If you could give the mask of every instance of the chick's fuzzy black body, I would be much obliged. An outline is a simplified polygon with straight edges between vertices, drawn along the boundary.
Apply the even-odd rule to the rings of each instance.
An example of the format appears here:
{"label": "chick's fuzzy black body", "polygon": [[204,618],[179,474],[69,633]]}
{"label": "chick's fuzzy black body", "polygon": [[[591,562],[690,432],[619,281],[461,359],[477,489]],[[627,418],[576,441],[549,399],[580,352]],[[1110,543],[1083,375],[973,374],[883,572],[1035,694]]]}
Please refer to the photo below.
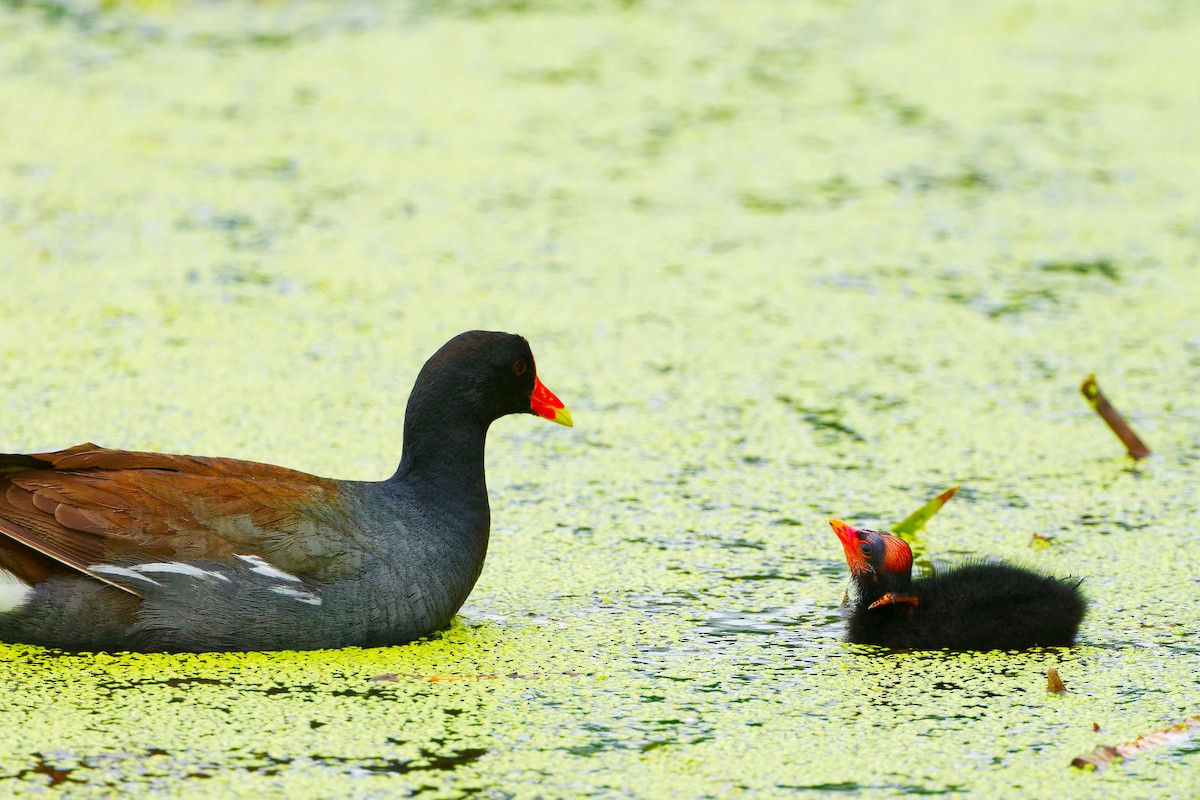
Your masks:
{"label": "chick's fuzzy black body", "polygon": [[916,602],[895,602],[869,608],[884,593],[879,586],[855,576],[859,598],[849,614],[847,639],[851,642],[884,646],[897,649],[1010,650],[1073,645],[1086,605],[1078,579],[1061,579],[1002,562],[977,562],[954,567],[933,575],[887,587],[888,591],[915,598]]}
{"label": "chick's fuzzy black body", "polygon": [[837,519],[829,521],[841,542],[855,589],[849,615],[847,641],[899,649],[947,649],[961,651],[1011,650],[1072,645],[1087,607],[1078,579],[1054,577],[1022,567],[998,561],[969,562],[913,581],[911,548],[903,539],[887,532],[858,529]]}

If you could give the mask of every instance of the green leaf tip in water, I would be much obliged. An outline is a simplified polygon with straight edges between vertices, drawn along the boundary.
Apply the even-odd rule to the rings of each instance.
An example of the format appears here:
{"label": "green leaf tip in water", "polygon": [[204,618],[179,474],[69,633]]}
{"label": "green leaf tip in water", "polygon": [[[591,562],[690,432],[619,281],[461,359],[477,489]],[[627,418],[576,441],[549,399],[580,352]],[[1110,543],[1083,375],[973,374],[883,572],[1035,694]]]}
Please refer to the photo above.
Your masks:
{"label": "green leaf tip in water", "polygon": [[946,490],[926,503],[892,528],[891,532],[896,535],[905,538],[913,536],[923,529],[930,519],[953,497],[960,487],[955,486]]}
{"label": "green leaf tip in water", "polygon": [[1150,456],[1151,452],[1133,430],[1120,412],[1116,410],[1101,391],[1095,379],[1094,374],[1090,374],[1081,386],[1080,391],[1092,408],[1108,425],[1125,446],[1130,457],[1140,459]]}

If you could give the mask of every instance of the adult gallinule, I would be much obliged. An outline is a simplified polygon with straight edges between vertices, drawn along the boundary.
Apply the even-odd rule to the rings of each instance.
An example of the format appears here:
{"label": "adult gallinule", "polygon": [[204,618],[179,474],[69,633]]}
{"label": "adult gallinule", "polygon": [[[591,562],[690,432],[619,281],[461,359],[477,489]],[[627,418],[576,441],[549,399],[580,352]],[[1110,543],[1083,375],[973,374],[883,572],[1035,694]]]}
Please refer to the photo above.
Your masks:
{"label": "adult gallinule", "polygon": [[1071,646],[1087,606],[1076,579],[1061,579],[1002,562],[977,562],[961,565],[913,581],[911,575],[913,560],[910,546],[902,539],[889,533],[855,528],[838,520],[829,521],[841,542],[855,589],[848,624],[847,641],[895,648],[968,650],[1023,649],[1038,646]]}
{"label": "adult gallinule", "polygon": [[342,481],[317,477],[281,467],[231,459],[110,450],[89,443],[50,453],[0,456],[0,639],[73,649],[210,650],[300,649],[387,645],[409,641],[445,626],[467,597],[482,570],[491,522],[484,473],[484,441],[490,422],[510,413],[532,413],[569,426],[573,421],[561,402],[537,379],[533,354],[524,338],[506,333],[474,331],[454,336],[420,370],[406,409],[402,459],[393,477],[379,482]]}

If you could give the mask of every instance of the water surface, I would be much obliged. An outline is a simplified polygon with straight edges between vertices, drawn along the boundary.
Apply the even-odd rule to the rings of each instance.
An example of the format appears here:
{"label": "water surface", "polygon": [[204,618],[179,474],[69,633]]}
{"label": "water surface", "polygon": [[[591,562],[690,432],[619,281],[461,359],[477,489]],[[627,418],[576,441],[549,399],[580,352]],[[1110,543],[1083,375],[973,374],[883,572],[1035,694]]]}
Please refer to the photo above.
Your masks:
{"label": "water surface", "polygon": [[[341,478],[385,478],[398,461],[404,403],[419,364],[452,334],[474,327],[519,331],[531,340],[542,377],[575,414],[575,430],[510,416],[494,426],[487,455],[494,531],[485,573],[453,628],[427,642],[384,649],[242,655],[79,655],[5,644],[0,786],[11,793],[289,796],[785,796],[1190,797],[1196,784],[1195,745],[1165,749],[1097,775],[1069,770],[1071,758],[1200,713],[1196,523],[1200,417],[1193,390],[1200,354],[1200,158],[1197,153],[1200,14],[1180,4],[964,4],[487,2],[193,4],[110,8],[10,1],[0,5],[0,415],[5,450],[36,452],[79,442],[256,459]],[[1009,654],[886,653],[841,642],[845,567],[828,517],[887,526],[948,485],[964,486],[922,541],[933,563],[988,554],[1083,578],[1093,605],[1075,649]],[[1158,455],[1135,468],[1077,393],[1091,371]],[[1070,692],[1046,693],[1046,668],[1056,667]]]}

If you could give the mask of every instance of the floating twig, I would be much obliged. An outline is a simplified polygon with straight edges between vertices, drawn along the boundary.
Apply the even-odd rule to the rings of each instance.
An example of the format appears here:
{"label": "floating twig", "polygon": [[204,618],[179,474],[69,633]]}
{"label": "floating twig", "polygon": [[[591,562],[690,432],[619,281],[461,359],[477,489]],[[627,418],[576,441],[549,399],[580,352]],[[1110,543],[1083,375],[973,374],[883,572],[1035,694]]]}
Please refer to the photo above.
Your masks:
{"label": "floating twig", "polygon": [[1108,400],[1101,391],[1093,375],[1089,375],[1081,386],[1081,392],[1092,408],[1107,424],[1125,446],[1129,455],[1136,460],[1151,456],[1151,451],[1132,429],[1126,420]]}
{"label": "floating twig", "polygon": [[1200,730],[1200,715],[1194,715],[1171,727],[1140,736],[1135,740],[1112,746],[1101,745],[1090,754],[1072,759],[1071,766],[1079,769],[1100,771],[1115,763],[1141,755],[1155,748],[1182,743],[1191,739],[1196,731]]}

